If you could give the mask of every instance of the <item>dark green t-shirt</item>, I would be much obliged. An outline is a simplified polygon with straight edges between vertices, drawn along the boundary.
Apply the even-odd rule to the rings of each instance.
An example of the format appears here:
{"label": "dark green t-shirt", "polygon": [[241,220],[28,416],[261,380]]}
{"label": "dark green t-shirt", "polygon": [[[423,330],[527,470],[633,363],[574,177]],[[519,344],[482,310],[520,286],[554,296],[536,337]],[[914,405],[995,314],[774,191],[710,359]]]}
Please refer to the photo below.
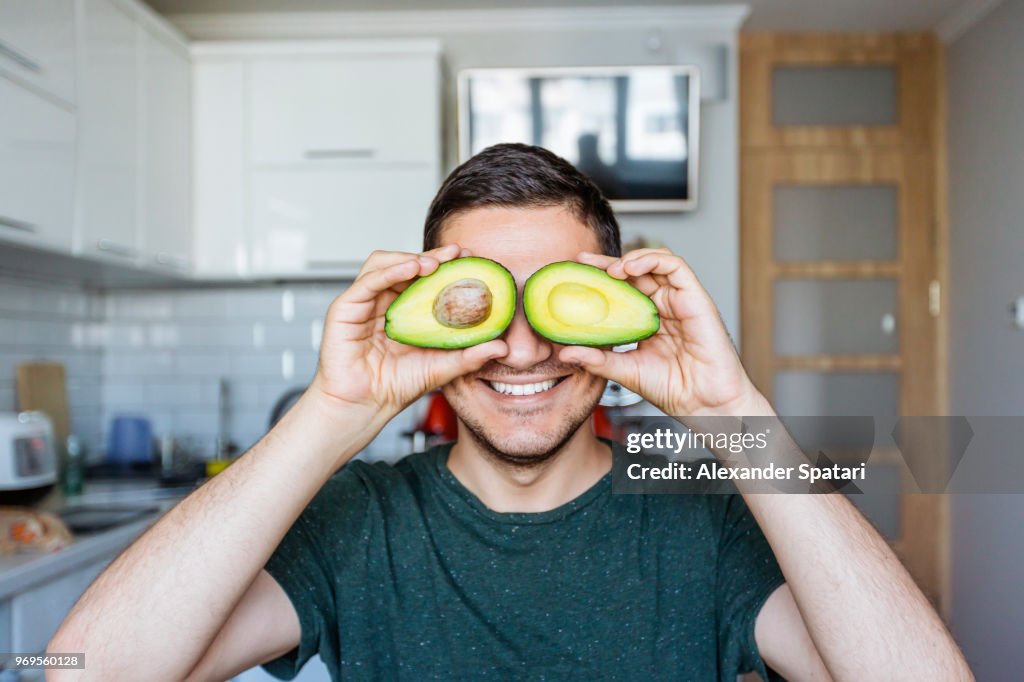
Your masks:
{"label": "dark green t-shirt", "polygon": [[[274,676],[290,680],[310,657],[319,652],[333,679],[402,680],[540,680],[653,679],[735,681],[736,674],[753,670],[768,675],[754,643],[754,621],[765,600],[784,580],[766,541],[739,495],[613,495],[610,472],[581,496],[555,509],[539,513],[498,513],[489,509],[453,476],[446,466],[450,445],[406,457],[394,465],[353,462],[330,479],[291,528],[265,567],[293,602],[302,628],[299,648],[264,665]],[[614,457],[629,456],[616,444]]]}

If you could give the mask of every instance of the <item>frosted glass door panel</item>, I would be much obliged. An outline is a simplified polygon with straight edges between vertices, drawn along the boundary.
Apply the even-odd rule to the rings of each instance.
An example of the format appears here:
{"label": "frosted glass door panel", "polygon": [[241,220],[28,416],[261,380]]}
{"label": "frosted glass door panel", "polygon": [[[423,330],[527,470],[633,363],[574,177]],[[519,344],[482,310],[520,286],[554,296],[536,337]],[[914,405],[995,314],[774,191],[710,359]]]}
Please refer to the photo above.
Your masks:
{"label": "frosted glass door panel", "polygon": [[895,260],[898,256],[898,222],[899,218],[898,189],[895,185],[781,185],[774,189],[774,255],[778,261],[838,260]]}
{"label": "frosted glass door panel", "polygon": [[[900,384],[898,375],[890,373],[824,373],[792,371],[776,373],[774,384],[774,404],[781,417],[821,416],[826,417],[892,417],[899,414],[900,400]],[[802,420],[796,422],[800,428],[792,435],[806,452],[821,448],[870,448],[875,441],[872,427],[859,420],[844,419],[814,421]]]}
{"label": "frosted glass door panel", "polygon": [[775,282],[774,301],[775,310],[774,345],[776,355],[819,354],[887,354],[899,352],[899,341],[896,320],[898,309],[898,283],[891,280],[779,280]]}
{"label": "frosted glass door panel", "polygon": [[775,378],[774,402],[779,414],[798,416],[865,416],[869,415],[888,416],[899,414],[899,376],[891,373],[824,373],[791,371],[778,373]]}
{"label": "frosted glass door panel", "polygon": [[786,66],[774,68],[772,87],[773,122],[778,126],[807,126],[894,125],[898,123],[898,74],[893,66]]}

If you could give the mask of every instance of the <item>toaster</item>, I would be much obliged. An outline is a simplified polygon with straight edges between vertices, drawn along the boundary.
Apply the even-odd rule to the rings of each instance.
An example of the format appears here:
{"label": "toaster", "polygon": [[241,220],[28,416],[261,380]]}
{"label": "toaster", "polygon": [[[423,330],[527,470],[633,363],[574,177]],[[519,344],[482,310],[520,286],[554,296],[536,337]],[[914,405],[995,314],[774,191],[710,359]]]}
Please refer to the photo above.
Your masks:
{"label": "toaster", "polygon": [[58,465],[53,427],[49,418],[41,412],[29,411],[17,413],[0,413],[0,499],[12,500],[15,495],[20,498],[31,492],[44,493],[57,481]]}

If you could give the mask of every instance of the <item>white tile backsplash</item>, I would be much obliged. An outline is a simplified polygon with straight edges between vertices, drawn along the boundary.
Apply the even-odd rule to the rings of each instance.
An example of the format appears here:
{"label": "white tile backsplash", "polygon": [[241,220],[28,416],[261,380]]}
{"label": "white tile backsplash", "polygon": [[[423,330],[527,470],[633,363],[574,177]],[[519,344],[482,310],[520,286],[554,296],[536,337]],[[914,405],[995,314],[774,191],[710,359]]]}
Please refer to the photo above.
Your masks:
{"label": "white tile backsplash", "polygon": [[17,409],[15,370],[18,364],[31,361],[55,361],[65,364],[71,431],[80,436],[91,451],[99,452],[102,426],[102,351],[92,342],[90,330],[103,323],[102,295],[67,286],[30,282],[22,279],[0,276],[0,411],[13,411]]}
{"label": "white tile backsplash", "polygon": [[[66,365],[73,430],[84,437],[94,456],[101,456],[104,434],[112,418],[121,414],[144,415],[152,421],[155,435],[170,434],[184,439],[207,455],[212,454],[218,431],[219,380],[227,380],[230,396],[228,436],[244,450],[264,435],[272,407],[284,392],[307,385],[316,371],[320,337],[328,306],[345,289],[343,284],[294,284],[253,288],[86,292],[67,286],[41,284],[0,276],[0,410],[15,410],[14,369],[18,363],[35,359],[58,360]],[[413,426],[414,411],[410,410],[389,426],[365,453],[368,457],[393,459],[407,451],[408,443],[400,434]]]}

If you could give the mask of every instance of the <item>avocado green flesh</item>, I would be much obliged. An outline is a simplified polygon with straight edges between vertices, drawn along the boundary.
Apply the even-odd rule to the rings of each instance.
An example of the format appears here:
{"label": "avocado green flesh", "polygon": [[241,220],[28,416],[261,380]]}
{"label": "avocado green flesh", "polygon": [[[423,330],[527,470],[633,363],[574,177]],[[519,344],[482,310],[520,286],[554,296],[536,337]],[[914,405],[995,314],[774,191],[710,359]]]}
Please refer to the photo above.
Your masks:
{"label": "avocado green flesh", "polygon": [[654,334],[660,328],[660,319],[653,301],[629,283],[612,277],[599,268],[569,261],[549,264],[532,275],[524,287],[523,302],[525,314],[531,325],[539,334],[554,342],[569,345],[598,346],[613,346],[639,341]]}
{"label": "avocado green flesh", "polygon": [[[416,280],[393,301],[385,314],[385,332],[389,338],[402,343],[419,347],[453,349],[476,345],[500,336],[512,321],[516,305],[516,285],[511,273],[498,263],[480,257],[468,257],[442,263],[434,273]],[[485,284],[491,295],[490,310],[480,324],[464,327],[454,327],[444,324],[435,317],[435,302],[446,287],[461,280],[477,280]]]}

